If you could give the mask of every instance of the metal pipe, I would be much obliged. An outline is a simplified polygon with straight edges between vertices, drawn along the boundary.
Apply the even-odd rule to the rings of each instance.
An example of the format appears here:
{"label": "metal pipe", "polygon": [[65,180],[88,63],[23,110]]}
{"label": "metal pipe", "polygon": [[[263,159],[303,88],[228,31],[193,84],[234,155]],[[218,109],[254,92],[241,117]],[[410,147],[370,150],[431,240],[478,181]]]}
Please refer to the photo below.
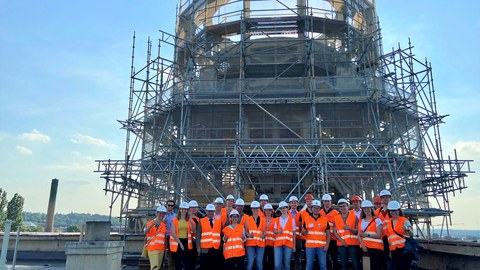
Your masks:
{"label": "metal pipe", "polygon": [[5,230],[3,238],[2,249],[0,255],[0,270],[8,270],[8,268],[6,265],[6,260],[8,248],[9,241],[10,235],[10,231],[12,223],[12,221],[10,220],[6,220],[5,223]]}
{"label": "metal pipe", "polygon": [[16,239],[14,249],[14,251],[12,263],[12,270],[15,270],[16,262],[17,252],[19,240],[20,234],[20,225],[17,229]]}
{"label": "metal pipe", "polygon": [[54,219],[55,211],[56,198],[59,180],[57,179],[52,179],[51,184],[50,194],[48,207],[47,214],[46,224],[45,228],[45,232],[52,232],[53,230]]}

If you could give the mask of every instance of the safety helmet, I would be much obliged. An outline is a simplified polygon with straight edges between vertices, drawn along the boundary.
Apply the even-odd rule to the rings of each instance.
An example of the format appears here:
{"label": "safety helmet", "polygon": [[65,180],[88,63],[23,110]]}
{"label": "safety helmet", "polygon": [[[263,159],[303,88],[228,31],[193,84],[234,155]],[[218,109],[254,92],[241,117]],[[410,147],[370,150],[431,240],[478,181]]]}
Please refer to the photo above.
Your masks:
{"label": "safety helmet", "polygon": [[268,202],[269,199],[267,195],[266,194],[262,194],[259,198],[259,200],[267,200]]}
{"label": "safety helmet", "polygon": [[235,199],[233,195],[229,194],[226,198],[226,200],[234,200]]}
{"label": "safety helmet", "polygon": [[332,201],[332,199],[331,195],[328,194],[324,194],[322,197],[322,201]]}
{"label": "safety helmet", "polygon": [[312,203],[312,207],[315,206],[321,207],[321,202],[318,200],[313,200]]}
{"label": "safety helmet", "polygon": [[310,194],[306,194],[304,199],[305,201],[308,200],[314,200],[314,199],[313,195],[309,193]]}
{"label": "safety helmet", "polygon": [[342,198],[338,200],[337,204],[339,205],[343,203],[347,204],[348,205],[349,204],[347,200],[343,198]]}
{"label": "safety helmet", "polygon": [[268,203],[264,206],[264,210],[273,210],[273,206],[270,204]]}
{"label": "safety helmet", "polygon": [[222,198],[221,197],[217,197],[214,202],[215,203],[224,204],[224,202]]}
{"label": "safety helmet", "polygon": [[181,202],[180,206],[178,207],[181,209],[188,209],[189,208],[189,204],[186,202]]}
{"label": "safety helmet", "polygon": [[380,191],[379,195],[380,197],[385,196],[391,196],[391,195],[390,191],[389,191],[385,189],[385,190]]}
{"label": "safety helmet", "polygon": [[250,208],[259,208],[260,207],[260,203],[257,201],[252,201],[250,205]]}
{"label": "safety helmet", "polygon": [[155,210],[158,212],[162,212],[166,213],[167,211],[166,207],[164,206],[160,206]]}
{"label": "safety helmet", "polygon": [[192,200],[189,202],[189,206],[190,208],[194,207],[198,207],[199,206],[197,201],[196,200]]}
{"label": "safety helmet", "polygon": [[362,208],[374,207],[371,201],[367,200],[366,200],[362,202],[361,207]]}
{"label": "safety helmet", "polygon": [[286,202],[282,201],[283,202],[280,202],[278,207],[280,208],[284,207],[288,207],[288,204]]}
{"label": "safety helmet", "polygon": [[213,204],[209,204],[206,206],[206,210],[209,211],[215,211],[215,206]]}
{"label": "safety helmet", "polygon": [[230,211],[229,216],[235,215],[239,215],[239,212],[238,211],[234,209],[235,210]]}
{"label": "safety helmet", "polygon": [[358,201],[362,201],[361,197],[357,195],[354,195],[350,200],[351,202]]}
{"label": "safety helmet", "polygon": [[387,209],[390,210],[399,210],[401,207],[398,201],[390,201],[387,206]]}
{"label": "safety helmet", "polygon": [[377,195],[377,196],[374,197],[374,204],[379,203],[381,204],[382,202],[381,197]]}
{"label": "safety helmet", "polygon": [[236,200],[235,205],[236,205],[239,206],[237,205],[244,206],[245,204],[245,203],[243,199],[240,198]]}
{"label": "safety helmet", "polygon": [[295,201],[298,201],[298,198],[297,197],[292,195],[291,197],[290,195],[289,202]]}

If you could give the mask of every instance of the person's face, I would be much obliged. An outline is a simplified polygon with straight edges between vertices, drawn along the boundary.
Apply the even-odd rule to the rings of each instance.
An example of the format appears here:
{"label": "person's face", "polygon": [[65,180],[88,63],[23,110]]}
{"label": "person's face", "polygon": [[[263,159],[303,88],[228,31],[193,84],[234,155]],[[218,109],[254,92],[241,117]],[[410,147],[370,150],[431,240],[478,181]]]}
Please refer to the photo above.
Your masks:
{"label": "person's face", "polygon": [[359,201],[352,201],[353,208],[358,209],[360,208],[361,204],[361,202]]}
{"label": "person's face", "polygon": [[312,211],[314,215],[319,215],[319,214],[321,207],[317,206],[312,206]]}
{"label": "person's face", "polygon": [[238,222],[239,216],[237,215],[231,215],[230,218],[232,224],[237,224]]}
{"label": "person's face", "polygon": [[180,213],[182,214],[186,214],[187,213],[189,209],[184,208],[180,208]]}
{"label": "person's face", "polygon": [[362,208],[362,209],[366,216],[371,216],[372,214],[372,208],[370,207],[366,207]]}
{"label": "person's face", "polygon": [[342,203],[339,205],[339,209],[342,214],[346,214],[348,211],[348,204],[344,203]]}
{"label": "person's face", "polygon": [[288,209],[285,205],[285,207],[281,207],[280,210],[282,214],[284,214],[288,213]]}
{"label": "person's face", "polygon": [[377,208],[377,209],[381,207],[382,205],[382,203],[376,202],[378,203],[374,203],[375,208]]}
{"label": "person's face", "polygon": [[175,203],[172,202],[168,202],[167,205],[167,211],[172,212],[175,207]]}
{"label": "person's face", "polygon": [[164,216],[165,216],[165,212],[156,212],[157,216],[158,219],[163,220]]}
{"label": "person's face", "polygon": [[329,207],[330,209],[332,204],[331,201],[327,200],[326,200],[322,201],[322,202],[325,208],[329,209]]}
{"label": "person's face", "polygon": [[196,214],[198,210],[198,207],[190,207],[189,210],[191,214]]}
{"label": "person's face", "polygon": [[391,197],[387,195],[388,196],[381,196],[383,206],[384,205],[388,205],[389,201],[390,203]]}
{"label": "person's face", "polygon": [[207,210],[206,213],[208,218],[210,219],[214,217],[214,212],[216,211],[211,211]]}
{"label": "person's face", "polygon": [[255,208],[251,208],[252,212],[252,214],[253,214],[257,215],[259,211],[259,208],[257,207],[253,207]]}
{"label": "person's face", "polygon": [[307,200],[305,201],[307,206],[307,207],[311,207],[312,201],[314,200]]}
{"label": "person's face", "polygon": [[398,218],[399,216],[399,210],[389,210],[389,212],[392,218]]}
{"label": "person's face", "polygon": [[298,201],[294,201],[296,200],[290,202],[290,207],[291,209],[295,209],[296,210],[298,206]]}
{"label": "person's face", "polygon": [[259,201],[261,206],[263,207],[264,205],[268,203],[268,200],[261,200]]}
{"label": "person's face", "polygon": [[235,209],[238,211],[240,212],[238,213],[242,213],[244,209],[244,206],[242,205],[235,205]]}
{"label": "person's face", "polygon": [[266,216],[271,216],[273,212],[271,209],[264,209],[264,212]]}
{"label": "person's face", "polygon": [[232,207],[234,204],[234,200],[232,199],[228,199],[227,201],[226,199],[227,205],[228,207]]}
{"label": "person's face", "polygon": [[215,203],[214,205],[216,210],[218,211],[222,209],[223,205],[224,204],[219,203]]}

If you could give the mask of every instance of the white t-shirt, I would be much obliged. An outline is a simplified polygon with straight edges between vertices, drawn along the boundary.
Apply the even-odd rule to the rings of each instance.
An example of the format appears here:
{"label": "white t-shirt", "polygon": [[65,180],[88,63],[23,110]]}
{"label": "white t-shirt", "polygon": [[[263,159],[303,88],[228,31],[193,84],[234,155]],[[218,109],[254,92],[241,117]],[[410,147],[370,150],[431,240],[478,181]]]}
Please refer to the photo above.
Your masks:
{"label": "white t-shirt", "polygon": [[[283,218],[281,215],[279,218],[280,221],[280,225],[282,229],[284,229],[288,220],[289,217]],[[292,228],[296,228],[295,220],[292,217]],[[277,230],[277,223],[274,224],[274,229]]]}
{"label": "white t-shirt", "polygon": [[[362,231],[365,231],[370,222],[371,221],[365,221],[365,219],[362,219],[361,222],[361,227]],[[374,218],[375,220],[376,226],[374,227],[382,226],[382,221],[378,218]]]}

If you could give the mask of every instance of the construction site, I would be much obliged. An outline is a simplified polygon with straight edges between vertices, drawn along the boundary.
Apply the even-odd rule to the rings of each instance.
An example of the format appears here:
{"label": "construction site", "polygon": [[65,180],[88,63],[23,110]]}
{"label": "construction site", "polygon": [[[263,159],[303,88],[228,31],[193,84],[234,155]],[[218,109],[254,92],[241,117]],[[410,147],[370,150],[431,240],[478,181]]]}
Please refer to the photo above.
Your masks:
{"label": "construction site", "polygon": [[[125,158],[121,160],[98,160],[98,172],[105,183],[105,191],[111,198],[111,206],[120,205],[120,213],[109,213],[121,218],[127,231],[142,231],[144,213],[171,199],[177,201],[197,200],[202,207],[216,198],[232,194],[249,202],[267,193],[271,202],[285,201],[291,194],[301,199],[309,192],[318,198],[325,193],[332,194],[334,202],[357,194],[366,199],[372,199],[381,189],[388,189],[415,223],[420,237],[430,238],[431,218],[442,217],[442,229],[448,230],[451,212],[449,198],[466,187],[465,178],[471,172],[470,161],[443,155],[440,127],[446,115],[437,111],[433,72],[429,61],[415,58],[413,43],[387,51],[382,46],[382,33],[373,0],[237,0],[183,0],[179,2],[176,26],[171,32],[162,30],[145,44],[137,44],[133,36],[128,118],[119,121],[126,132]],[[138,47],[146,48],[146,59],[136,59]]]}

